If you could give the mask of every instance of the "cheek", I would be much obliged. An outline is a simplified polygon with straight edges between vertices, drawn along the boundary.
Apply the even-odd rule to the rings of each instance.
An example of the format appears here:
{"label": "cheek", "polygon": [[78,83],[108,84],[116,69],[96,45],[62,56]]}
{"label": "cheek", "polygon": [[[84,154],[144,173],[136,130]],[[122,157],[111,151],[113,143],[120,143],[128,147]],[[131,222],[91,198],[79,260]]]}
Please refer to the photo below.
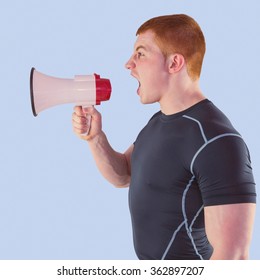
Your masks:
{"label": "cheek", "polygon": [[145,76],[147,76],[147,80],[146,80],[149,87],[152,88],[157,91],[158,90],[162,88],[163,88],[164,84],[165,84],[165,80],[163,76],[162,77],[162,72],[155,71],[151,71]]}
{"label": "cheek", "polygon": [[161,93],[162,89],[161,84],[156,78],[154,75],[148,82],[144,84],[144,88],[143,86],[141,93],[142,91],[142,96],[145,98],[146,102],[150,103],[157,102],[160,100],[162,94]]}

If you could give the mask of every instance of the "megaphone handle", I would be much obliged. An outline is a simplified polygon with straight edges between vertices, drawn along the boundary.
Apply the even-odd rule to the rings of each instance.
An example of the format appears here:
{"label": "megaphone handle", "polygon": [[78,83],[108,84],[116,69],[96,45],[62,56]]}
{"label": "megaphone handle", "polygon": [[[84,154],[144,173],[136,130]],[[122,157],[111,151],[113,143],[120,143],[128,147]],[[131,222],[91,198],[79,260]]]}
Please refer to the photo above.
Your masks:
{"label": "megaphone handle", "polygon": [[[91,127],[91,121],[92,117],[90,115],[86,115],[86,122],[88,123],[86,123],[88,127],[87,131],[85,131],[87,132],[80,134],[85,136],[88,135]],[[82,108],[82,109],[92,107],[88,105],[83,105]]]}

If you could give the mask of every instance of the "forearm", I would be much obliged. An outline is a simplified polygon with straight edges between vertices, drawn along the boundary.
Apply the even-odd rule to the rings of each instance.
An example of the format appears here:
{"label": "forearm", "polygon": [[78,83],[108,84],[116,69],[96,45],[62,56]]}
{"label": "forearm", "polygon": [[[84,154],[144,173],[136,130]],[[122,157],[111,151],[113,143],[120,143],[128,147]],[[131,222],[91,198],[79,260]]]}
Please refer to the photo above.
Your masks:
{"label": "forearm", "polygon": [[210,259],[211,260],[248,260],[249,256],[248,250],[241,250],[237,249],[239,250],[231,250],[227,252],[224,251],[226,250],[220,251],[222,250],[214,250],[212,255]]}
{"label": "forearm", "polygon": [[88,141],[89,146],[97,166],[102,175],[112,184],[117,187],[127,187],[130,182],[130,169],[125,155],[117,152],[113,150],[107,139],[105,134],[101,131],[100,134],[96,136],[92,139]]}

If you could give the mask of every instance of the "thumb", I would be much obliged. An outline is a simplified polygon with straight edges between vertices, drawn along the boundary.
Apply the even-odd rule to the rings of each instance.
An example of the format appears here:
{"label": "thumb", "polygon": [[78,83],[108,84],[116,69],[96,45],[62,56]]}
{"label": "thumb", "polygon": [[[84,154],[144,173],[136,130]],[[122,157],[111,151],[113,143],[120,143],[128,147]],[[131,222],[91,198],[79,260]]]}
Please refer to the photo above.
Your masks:
{"label": "thumb", "polygon": [[91,120],[100,121],[101,119],[101,114],[96,110],[94,106],[91,106],[87,107],[82,107],[82,110],[84,114],[88,115],[93,119]]}
{"label": "thumb", "polygon": [[88,114],[93,114],[94,112],[94,106],[82,106],[82,109],[83,113]]}

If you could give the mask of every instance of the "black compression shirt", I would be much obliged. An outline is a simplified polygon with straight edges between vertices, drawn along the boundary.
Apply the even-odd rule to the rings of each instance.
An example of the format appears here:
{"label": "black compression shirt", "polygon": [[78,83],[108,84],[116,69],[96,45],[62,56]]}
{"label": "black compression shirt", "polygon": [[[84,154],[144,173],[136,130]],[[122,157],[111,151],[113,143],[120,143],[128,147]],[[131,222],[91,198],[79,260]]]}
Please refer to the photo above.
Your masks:
{"label": "black compression shirt", "polygon": [[241,136],[233,127],[224,114],[206,99],[184,111],[173,115],[165,115],[159,112],[154,115],[138,136],[134,145],[134,149],[131,160],[131,182],[129,190],[129,201],[133,230],[134,246],[139,259],[209,259],[212,253],[212,248],[207,239],[204,223],[204,206],[240,203],[256,203],[255,187],[248,150]]}

